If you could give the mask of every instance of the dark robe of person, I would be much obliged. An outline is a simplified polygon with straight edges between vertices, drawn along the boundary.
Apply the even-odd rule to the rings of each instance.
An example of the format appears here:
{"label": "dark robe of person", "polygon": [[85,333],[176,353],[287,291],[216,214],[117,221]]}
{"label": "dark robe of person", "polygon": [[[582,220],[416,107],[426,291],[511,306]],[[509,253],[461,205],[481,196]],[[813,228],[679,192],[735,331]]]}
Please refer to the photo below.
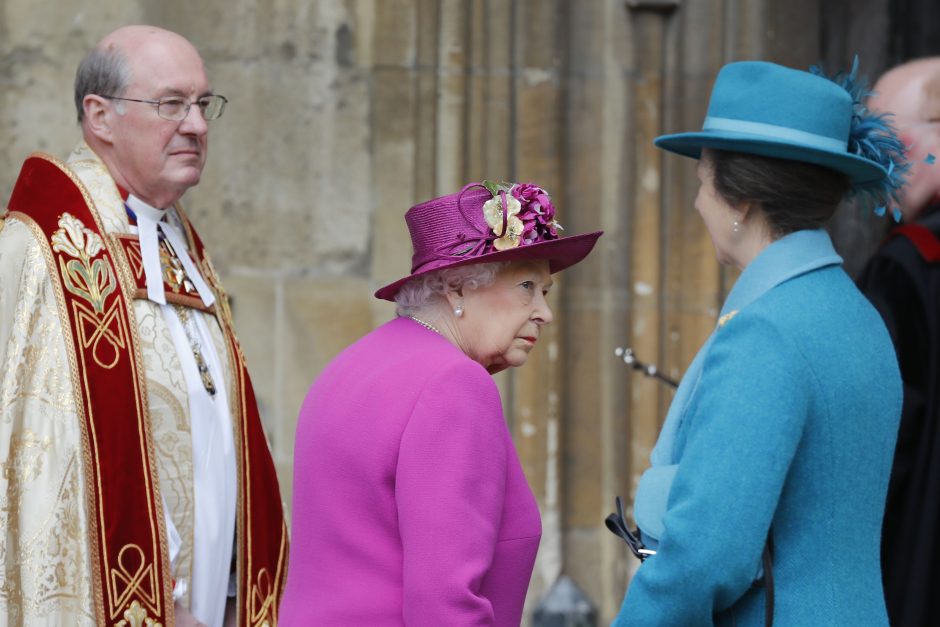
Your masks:
{"label": "dark robe of person", "polygon": [[894,228],[859,276],[858,285],[883,317],[896,349],[903,382],[904,400],[882,531],[882,569],[887,609],[892,627],[940,626],[940,204],[932,207],[918,221]]}

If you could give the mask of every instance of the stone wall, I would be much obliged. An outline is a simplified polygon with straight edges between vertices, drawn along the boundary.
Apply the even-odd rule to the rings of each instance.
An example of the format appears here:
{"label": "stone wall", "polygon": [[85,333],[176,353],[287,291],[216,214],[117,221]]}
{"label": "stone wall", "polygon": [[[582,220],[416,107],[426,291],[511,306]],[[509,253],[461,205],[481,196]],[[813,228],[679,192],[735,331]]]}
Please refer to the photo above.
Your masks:
{"label": "stone wall", "polygon": [[[672,396],[668,388],[630,373],[614,356],[615,347],[628,345],[678,378],[714,325],[717,309],[735,276],[717,266],[709,239],[692,206],[696,185],[693,161],[663,155],[650,144],[656,134],[699,127],[715,72],[735,58],[765,58],[804,68],[817,60],[821,38],[817,3],[807,0],[273,0],[124,0],[74,1],[0,0],[0,197],[6,200],[23,158],[36,149],[64,157],[80,136],[70,95],[75,66],[83,53],[112,28],[129,23],[151,23],[179,31],[203,52],[215,90],[231,99],[224,117],[211,125],[210,157],[202,184],[183,198],[228,288],[288,503],[295,417],[310,381],[340,349],[394,314],[391,306],[370,297],[375,288],[408,272],[411,249],[401,215],[414,202],[459,189],[467,181],[491,178],[538,182],[552,192],[568,233],[604,228],[606,234],[589,260],[562,275],[553,297],[558,320],[524,369],[499,376],[510,426],[543,514],[544,535],[526,611],[563,572],[572,577],[598,607],[604,625],[615,615],[635,562],[602,525],[617,493],[630,498]],[[826,56],[841,65],[846,60],[830,46]],[[871,233],[869,222],[856,222],[853,232]]]}

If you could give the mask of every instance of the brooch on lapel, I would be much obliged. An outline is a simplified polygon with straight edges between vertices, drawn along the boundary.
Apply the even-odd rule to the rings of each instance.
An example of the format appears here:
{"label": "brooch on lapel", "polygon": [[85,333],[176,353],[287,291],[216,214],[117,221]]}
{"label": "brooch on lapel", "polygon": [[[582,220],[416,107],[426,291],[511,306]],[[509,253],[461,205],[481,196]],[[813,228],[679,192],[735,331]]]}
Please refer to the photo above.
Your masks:
{"label": "brooch on lapel", "polygon": [[720,317],[717,324],[717,328],[721,328],[737,314],[739,310],[733,310],[728,313]]}

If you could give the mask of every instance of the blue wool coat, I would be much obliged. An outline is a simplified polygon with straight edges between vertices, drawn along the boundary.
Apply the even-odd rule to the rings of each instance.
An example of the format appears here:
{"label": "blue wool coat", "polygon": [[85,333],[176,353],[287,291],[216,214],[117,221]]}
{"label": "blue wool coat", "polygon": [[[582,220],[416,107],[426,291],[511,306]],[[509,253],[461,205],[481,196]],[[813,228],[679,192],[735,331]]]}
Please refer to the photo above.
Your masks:
{"label": "blue wool coat", "polygon": [[820,230],[793,233],[769,245],[741,274],[722,311],[718,327],[693,362],[681,384],[637,495],[635,513],[646,540],[657,545],[658,553],[645,561],[634,576],[614,626],[764,625],[764,590],[751,585],[760,572],[762,550],[770,529],[774,537],[775,626],[887,626],[880,574],[880,528],[901,406],[901,383],[893,348],[881,318],[846,275],[826,233]]}

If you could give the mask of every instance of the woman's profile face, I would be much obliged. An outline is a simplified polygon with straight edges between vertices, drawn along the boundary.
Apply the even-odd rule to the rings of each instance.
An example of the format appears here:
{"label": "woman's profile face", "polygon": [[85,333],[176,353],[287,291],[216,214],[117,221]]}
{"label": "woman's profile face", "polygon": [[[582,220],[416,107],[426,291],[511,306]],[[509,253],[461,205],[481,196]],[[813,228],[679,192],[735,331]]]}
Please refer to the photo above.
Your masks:
{"label": "woman's profile face", "polygon": [[465,290],[462,295],[463,314],[458,320],[457,326],[459,333],[458,344],[466,354],[493,373],[525,363],[529,352],[539,339],[542,327],[553,320],[553,314],[546,300],[552,282],[548,260],[536,260],[510,263],[501,270],[490,285],[472,290]]}
{"label": "woman's profile face", "polygon": [[697,175],[701,183],[694,204],[708,231],[715,249],[718,261],[723,264],[736,264],[731,252],[738,234],[734,229],[737,216],[732,207],[719,195],[714,186],[714,171],[708,149],[703,149],[697,168]]}

